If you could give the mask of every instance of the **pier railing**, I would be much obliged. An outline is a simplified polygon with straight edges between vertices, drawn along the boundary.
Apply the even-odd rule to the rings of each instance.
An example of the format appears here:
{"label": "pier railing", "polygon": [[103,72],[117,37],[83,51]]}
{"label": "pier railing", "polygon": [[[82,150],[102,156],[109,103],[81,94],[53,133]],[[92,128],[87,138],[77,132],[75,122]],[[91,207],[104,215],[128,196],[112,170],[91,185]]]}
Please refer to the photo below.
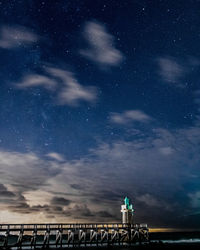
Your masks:
{"label": "pier railing", "polygon": [[34,248],[42,247],[40,248],[49,247],[65,247],[86,246],[93,245],[91,246],[106,245],[121,245],[133,244],[137,243],[148,242],[149,238],[147,224],[132,224],[110,223],[92,223],[82,224],[84,223],[70,224],[66,223],[56,224],[50,223],[52,224],[0,224],[0,248],[6,249],[9,248],[16,247],[20,249],[28,247]]}

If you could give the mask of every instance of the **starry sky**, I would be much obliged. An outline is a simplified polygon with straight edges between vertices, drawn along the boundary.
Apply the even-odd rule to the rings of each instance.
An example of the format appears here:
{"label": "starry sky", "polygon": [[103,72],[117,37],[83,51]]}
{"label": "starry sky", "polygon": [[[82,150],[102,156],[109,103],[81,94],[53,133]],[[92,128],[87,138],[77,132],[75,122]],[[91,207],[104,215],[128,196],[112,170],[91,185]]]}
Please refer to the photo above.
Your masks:
{"label": "starry sky", "polygon": [[0,4],[0,129],[0,223],[56,222],[121,222],[120,207],[126,194],[131,198],[135,208],[135,222],[148,223],[151,228],[170,228],[193,229],[200,227],[200,0],[194,0],[53,0],[2,0]]}

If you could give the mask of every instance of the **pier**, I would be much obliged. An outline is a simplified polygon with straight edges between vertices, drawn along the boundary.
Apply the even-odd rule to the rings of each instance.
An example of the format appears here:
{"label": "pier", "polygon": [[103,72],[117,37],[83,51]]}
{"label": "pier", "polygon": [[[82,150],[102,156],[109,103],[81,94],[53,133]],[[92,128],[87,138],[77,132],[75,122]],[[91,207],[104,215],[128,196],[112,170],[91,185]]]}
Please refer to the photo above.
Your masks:
{"label": "pier", "polygon": [[95,246],[118,245],[131,245],[136,243],[141,244],[144,242],[148,242],[149,239],[148,228],[146,224],[125,224],[113,223],[111,224],[99,223],[97,224],[0,224],[0,248],[2,249],[15,248],[19,249],[32,248],[63,248]]}

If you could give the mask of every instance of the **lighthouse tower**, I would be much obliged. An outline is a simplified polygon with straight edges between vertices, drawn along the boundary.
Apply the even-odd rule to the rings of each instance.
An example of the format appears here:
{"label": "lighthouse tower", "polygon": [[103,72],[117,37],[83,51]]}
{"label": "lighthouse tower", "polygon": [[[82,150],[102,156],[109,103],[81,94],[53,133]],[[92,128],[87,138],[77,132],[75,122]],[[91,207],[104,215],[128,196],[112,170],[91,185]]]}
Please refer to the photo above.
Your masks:
{"label": "lighthouse tower", "polygon": [[123,224],[133,224],[133,215],[134,211],[133,206],[134,205],[130,204],[130,201],[128,197],[125,197],[124,202],[124,203],[125,204],[121,205],[122,221]]}

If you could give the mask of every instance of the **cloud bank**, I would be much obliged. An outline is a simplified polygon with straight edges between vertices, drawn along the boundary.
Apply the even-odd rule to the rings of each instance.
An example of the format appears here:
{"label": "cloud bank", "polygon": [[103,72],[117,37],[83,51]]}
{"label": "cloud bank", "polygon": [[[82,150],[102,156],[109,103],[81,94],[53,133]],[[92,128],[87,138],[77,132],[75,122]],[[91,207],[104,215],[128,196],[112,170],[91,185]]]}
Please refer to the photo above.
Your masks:
{"label": "cloud bank", "polygon": [[0,152],[0,159],[1,179],[0,192],[3,198],[1,202],[3,208],[0,213],[11,212],[20,215],[24,214],[24,220],[29,218],[41,219],[45,221],[88,221],[91,216],[94,221],[120,221],[120,206],[123,196],[128,195],[132,198],[136,209],[136,221],[147,222],[152,226],[158,227],[163,226],[193,228],[198,227],[198,220],[190,219],[199,214],[199,194],[200,190],[199,179],[199,165],[200,157],[198,153],[198,146],[200,142],[200,128],[197,124],[186,129],[167,130],[158,127],[153,129],[146,138],[139,135],[130,141],[125,139],[115,140],[109,143],[101,142],[86,155],[76,160],[67,160],[56,152],[52,152],[45,156],[34,153]]}

